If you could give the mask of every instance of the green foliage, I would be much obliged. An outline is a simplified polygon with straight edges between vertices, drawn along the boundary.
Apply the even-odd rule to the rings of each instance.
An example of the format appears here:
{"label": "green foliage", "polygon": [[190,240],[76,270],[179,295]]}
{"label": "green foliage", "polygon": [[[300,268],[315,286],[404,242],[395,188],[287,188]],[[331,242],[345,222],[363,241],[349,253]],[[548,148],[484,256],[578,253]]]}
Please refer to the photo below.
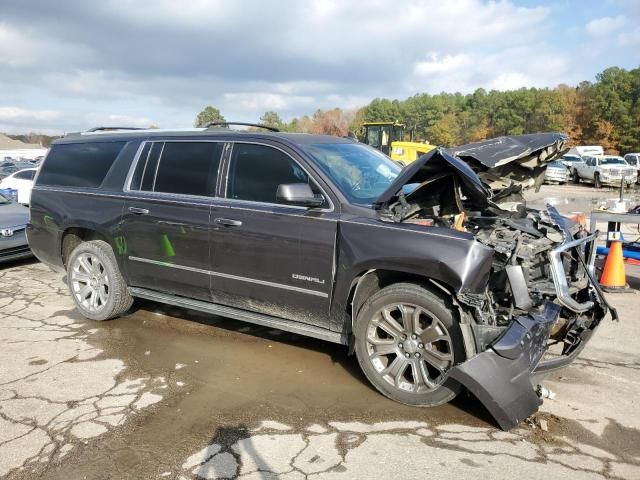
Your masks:
{"label": "green foliage", "polygon": [[351,126],[352,131],[358,131],[364,121],[398,121],[407,124],[407,132],[413,129],[416,140],[449,146],[458,145],[503,135],[511,135],[551,131],[563,131],[568,133],[572,144],[600,144],[610,152],[640,151],[640,67],[629,71],[614,66],[597,75],[595,83],[583,82],[577,87],[559,86],[553,89],[523,88],[511,91],[486,91],[481,88],[466,96],[459,93],[418,94],[404,100],[374,99],[370,104],[358,111]]}
{"label": "green foliage", "polygon": [[224,116],[220,112],[220,110],[212,106],[207,106],[198,114],[194,123],[195,127],[202,127],[210,122],[224,122],[225,120]]}
{"label": "green foliage", "polygon": [[[599,144],[612,153],[640,152],[640,67],[629,71],[613,66],[598,74],[595,83],[583,81],[576,88],[561,84],[555,88],[523,88],[511,91],[486,91],[481,88],[467,95],[459,93],[417,94],[404,100],[374,99],[366,106],[354,111],[344,111],[340,109],[318,110],[311,116],[307,115],[284,122],[276,112],[268,111],[260,118],[261,122],[284,131],[325,134],[343,136],[350,131],[361,136],[363,123],[377,121],[398,121],[406,125],[407,139],[412,131],[414,141],[423,141],[446,146],[460,145],[498,136],[533,133],[547,131],[562,131],[568,134],[572,145]],[[196,126],[212,121],[225,121],[218,109],[208,106],[197,116]]]}
{"label": "green foliage", "polygon": [[276,112],[272,111],[266,111],[260,118],[260,123],[264,125],[277,128],[283,131],[284,123],[280,117]]}

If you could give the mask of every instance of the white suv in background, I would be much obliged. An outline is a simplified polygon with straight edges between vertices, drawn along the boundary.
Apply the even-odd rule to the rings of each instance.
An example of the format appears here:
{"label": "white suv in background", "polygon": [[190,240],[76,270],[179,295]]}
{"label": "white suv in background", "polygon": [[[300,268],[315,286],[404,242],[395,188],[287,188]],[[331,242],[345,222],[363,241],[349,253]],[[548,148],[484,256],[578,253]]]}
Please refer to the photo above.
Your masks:
{"label": "white suv in background", "polygon": [[597,189],[604,185],[619,186],[623,177],[627,187],[636,182],[638,177],[638,172],[636,168],[628,164],[622,157],[611,155],[603,155],[599,156],[582,156],[585,162],[572,167],[571,173],[575,184],[581,182],[579,180],[592,182]]}
{"label": "white suv in background", "polygon": [[37,172],[37,168],[29,168],[20,170],[6,177],[0,181],[0,189],[10,188],[18,191],[17,201],[22,204],[29,204],[30,202],[32,188],[34,183],[34,179]]}
{"label": "white suv in background", "polygon": [[635,168],[637,170],[639,177],[640,175],[640,153],[629,153],[624,156],[625,161],[631,166]]}

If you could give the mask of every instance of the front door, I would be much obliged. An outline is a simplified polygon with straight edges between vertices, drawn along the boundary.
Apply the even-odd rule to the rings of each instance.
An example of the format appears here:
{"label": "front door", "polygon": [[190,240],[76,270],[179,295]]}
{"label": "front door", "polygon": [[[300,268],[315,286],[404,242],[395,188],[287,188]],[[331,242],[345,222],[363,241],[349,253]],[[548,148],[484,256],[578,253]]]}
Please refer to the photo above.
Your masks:
{"label": "front door", "polygon": [[127,199],[122,219],[123,236],[116,248],[126,257],[126,273],[129,284],[173,294],[210,301],[210,279],[208,271],[210,265],[209,244],[209,221],[211,201],[215,190],[223,143],[202,141],[166,141],[147,142],[142,149],[127,191]]}
{"label": "front door", "polygon": [[211,210],[212,292],[215,302],[326,328],[333,282],[337,217],[329,198],[324,194],[326,201],[322,207],[314,209],[277,204],[276,191],[279,184],[309,183],[317,196],[322,194],[318,184],[309,175],[300,162],[279,148],[262,144],[234,143],[229,161],[225,197],[215,200]]}

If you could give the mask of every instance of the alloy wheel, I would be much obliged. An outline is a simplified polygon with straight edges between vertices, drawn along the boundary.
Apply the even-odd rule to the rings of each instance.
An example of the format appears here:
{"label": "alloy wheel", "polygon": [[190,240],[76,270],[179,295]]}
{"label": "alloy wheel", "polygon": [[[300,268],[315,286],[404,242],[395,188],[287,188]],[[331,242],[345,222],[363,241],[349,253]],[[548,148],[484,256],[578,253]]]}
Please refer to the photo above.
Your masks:
{"label": "alloy wheel", "polygon": [[454,364],[454,357],[451,337],[446,327],[435,315],[424,308],[413,304],[400,303],[387,305],[375,313],[369,322],[366,339],[367,353],[370,361],[378,375],[390,385],[407,392],[418,393],[433,391],[439,387],[445,379],[448,371]]}
{"label": "alloy wheel", "polygon": [[110,292],[109,283],[110,279],[104,266],[97,256],[90,253],[82,253],[76,257],[72,266],[70,274],[70,280],[73,293],[79,305],[83,308],[90,312],[97,312],[104,308],[108,300]]}

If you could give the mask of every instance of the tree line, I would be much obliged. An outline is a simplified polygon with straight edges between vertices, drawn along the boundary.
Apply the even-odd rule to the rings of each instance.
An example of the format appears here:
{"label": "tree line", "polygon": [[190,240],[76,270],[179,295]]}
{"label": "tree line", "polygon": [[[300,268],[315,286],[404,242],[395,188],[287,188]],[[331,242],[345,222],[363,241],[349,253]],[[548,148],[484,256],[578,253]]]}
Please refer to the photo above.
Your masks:
{"label": "tree line", "polygon": [[[407,141],[412,133],[415,140],[446,146],[458,145],[503,135],[512,135],[550,131],[561,131],[568,134],[572,145],[602,145],[608,153],[623,153],[640,150],[640,68],[629,70],[611,67],[596,75],[595,82],[584,81],[575,87],[560,85],[554,88],[525,88],[509,91],[486,90],[481,88],[469,94],[454,93],[418,94],[403,100],[377,98],[358,110],[343,110],[339,108],[316,111],[313,115],[294,118],[287,123],[274,111],[266,112],[260,119],[261,123],[287,131],[345,136],[350,131],[361,136],[363,123],[370,121],[398,121],[406,125]],[[196,127],[208,121],[225,121],[219,110],[208,106],[196,119]]]}

